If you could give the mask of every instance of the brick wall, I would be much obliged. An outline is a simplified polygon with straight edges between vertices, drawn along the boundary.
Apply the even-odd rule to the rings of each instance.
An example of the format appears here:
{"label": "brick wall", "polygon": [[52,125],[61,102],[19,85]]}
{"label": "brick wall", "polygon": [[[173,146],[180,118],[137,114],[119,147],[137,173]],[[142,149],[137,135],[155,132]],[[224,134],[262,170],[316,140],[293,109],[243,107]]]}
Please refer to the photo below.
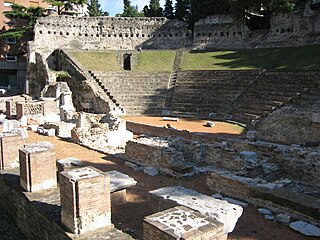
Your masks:
{"label": "brick wall", "polygon": [[55,152],[53,148],[49,148],[42,147],[35,145],[36,146],[19,149],[20,178],[21,187],[27,191],[37,191],[54,187],[56,187],[57,183],[56,168],[56,159]]}
{"label": "brick wall", "polygon": [[19,148],[23,148],[24,142],[24,141],[21,136],[15,135],[3,135],[1,136],[0,137],[0,146],[1,150],[0,157],[0,170],[19,166]]}
{"label": "brick wall", "polygon": [[78,234],[93,230],[102,227],[111,226],[111,213],[110,190],[110,178],[108,174],[104,174],[99,170],[89,167],[84,167],[60,173],[59,179],[60,183],[61,211],[61,220],[64,225],[74,233],[78,233]]}

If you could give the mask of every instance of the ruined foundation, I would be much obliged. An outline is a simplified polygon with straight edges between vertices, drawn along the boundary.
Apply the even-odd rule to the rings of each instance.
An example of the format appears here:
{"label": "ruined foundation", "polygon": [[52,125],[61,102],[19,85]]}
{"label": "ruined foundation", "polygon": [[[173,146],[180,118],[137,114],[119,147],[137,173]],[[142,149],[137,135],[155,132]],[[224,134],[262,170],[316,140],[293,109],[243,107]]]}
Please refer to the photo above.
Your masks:
{"label": "ruined foundation", "polygon": [[66,227],[74,233],[80,234],[100,228],[104,227],[111,226],[111,214],[110,191],[110,179],[109,175],[103,173],[96,169],[89,167],[85,167],[66,171],[61,173],[59,178],[60,180],[61,213],[61,221]]}
{"label": "ruined foundation", "polygon": [[181,239],[188,240],[199,240],[203,239],[220,240],[226,240],[228,235],[224,233],[223,228],[223,224],[211,218],[205,216],[186,207],[181,206],[177,206],[155,214],[145,217],[143,224],[143,239],[146,240],[164,240],[162,239],[171,240]]}
{"label": "ruined foundation", "polygon": [[56,160],[54,148],[53,144],[46,142],[40,142],[35,144],[27,144],[23,149],[19,149],[20,176],[20,184],[23,189],[27,191],[32,192],[38,191],[55,187],[57,186],[56,169]]}

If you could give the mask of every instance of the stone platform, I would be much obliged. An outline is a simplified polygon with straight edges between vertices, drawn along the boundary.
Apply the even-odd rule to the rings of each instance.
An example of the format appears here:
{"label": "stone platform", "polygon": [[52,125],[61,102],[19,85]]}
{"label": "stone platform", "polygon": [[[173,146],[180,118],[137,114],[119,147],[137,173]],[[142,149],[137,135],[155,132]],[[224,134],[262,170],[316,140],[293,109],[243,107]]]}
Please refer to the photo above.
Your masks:
{"label": "stone platform", "polygon": [[179,205],[185,206],[197,211],[206,216],[208,216],[224,224],[224,232],[227,233],[232,232],[238,220],[242,214],[243,208],[237,205],[231,204],[225,201],[219,200],[197,192],[196,191],[179,186],[174,186],[170,187],[166,187],[149,192],[153,195],[158,198],[159,204],[160,206],[164,202],[168,201],[174,204]]}

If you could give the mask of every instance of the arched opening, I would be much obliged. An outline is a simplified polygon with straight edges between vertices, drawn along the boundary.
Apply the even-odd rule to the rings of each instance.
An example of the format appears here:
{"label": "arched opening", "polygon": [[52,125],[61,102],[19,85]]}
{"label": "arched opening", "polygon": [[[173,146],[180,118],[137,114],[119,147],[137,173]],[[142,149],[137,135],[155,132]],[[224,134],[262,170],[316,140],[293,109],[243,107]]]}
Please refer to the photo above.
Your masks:
{"label": "arched opening", "polygon": [[131,54],[124,54],[123,57],[123,64],[124,70],[131,70]]}

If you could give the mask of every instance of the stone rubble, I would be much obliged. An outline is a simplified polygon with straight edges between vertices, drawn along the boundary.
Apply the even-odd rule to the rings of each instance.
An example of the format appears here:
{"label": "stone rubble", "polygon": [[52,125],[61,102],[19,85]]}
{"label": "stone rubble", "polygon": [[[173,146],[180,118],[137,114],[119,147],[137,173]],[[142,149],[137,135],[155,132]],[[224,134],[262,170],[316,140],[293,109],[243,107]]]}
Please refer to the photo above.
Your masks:
{"label": "stone rubble", "polygon": [[290,222],[291,216],[289,214],[285,213],[284,214],[280,213],[282,214],[277,214],[275,217],[275,221],[278,222],[285,224],[287,224],[287,226]]}
{"label": "stone rubble", "polygon": [[144,167],[143,172],[144,173],[150,176],[156,176],[160,173],[159,172],[156,167],[150,166],[146,167]]}

